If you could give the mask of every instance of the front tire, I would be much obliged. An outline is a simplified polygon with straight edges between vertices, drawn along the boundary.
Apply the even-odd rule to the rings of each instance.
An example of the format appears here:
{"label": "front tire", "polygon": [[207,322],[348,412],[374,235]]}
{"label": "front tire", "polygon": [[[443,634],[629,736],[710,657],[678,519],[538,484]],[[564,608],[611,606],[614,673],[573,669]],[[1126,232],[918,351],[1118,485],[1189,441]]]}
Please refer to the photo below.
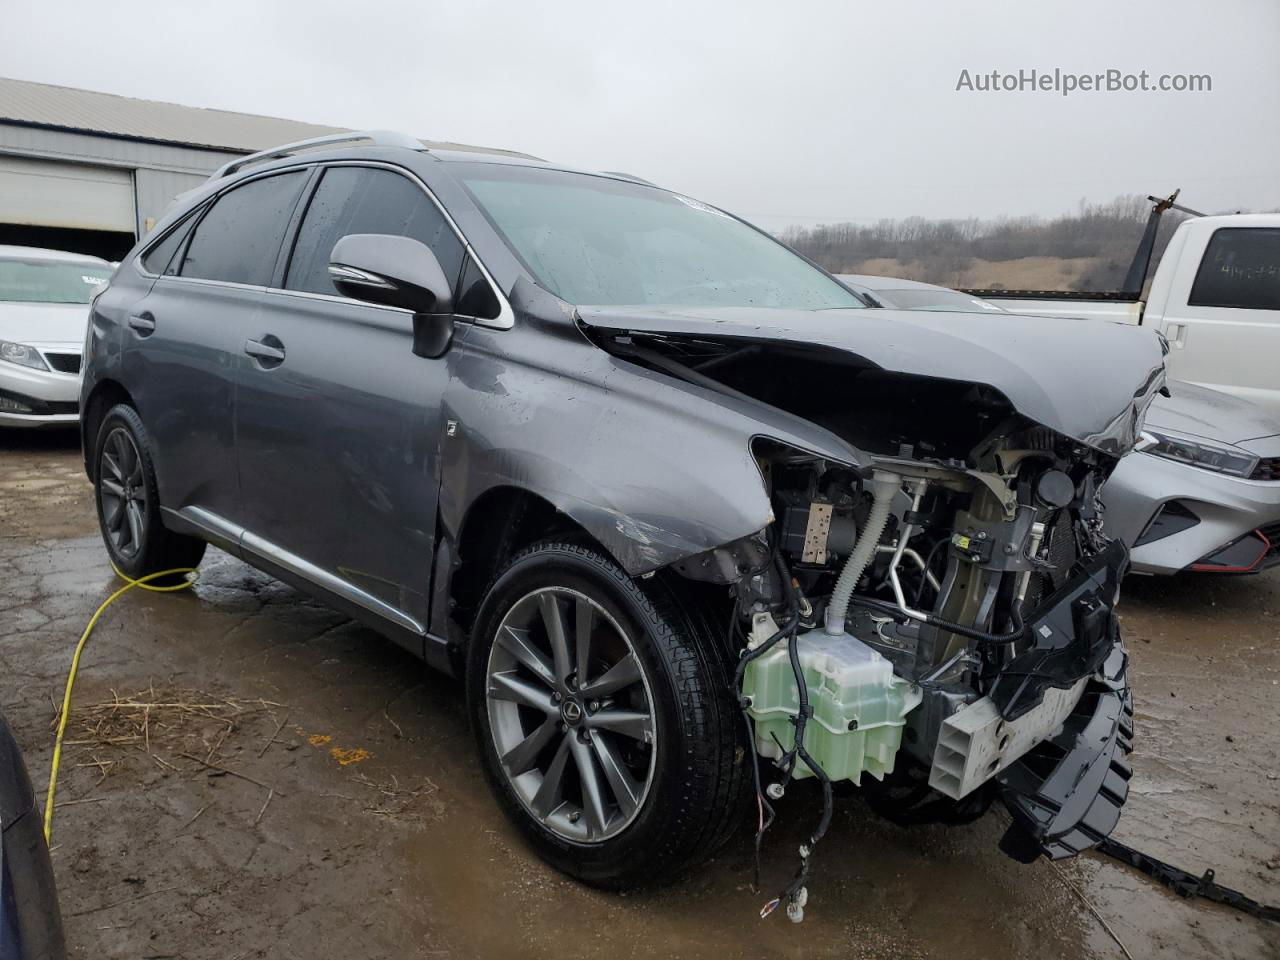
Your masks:
{"label": "front tire", "polygon": [[161,522],[158,491],[148,435],[137,412],[126,403],[111,408],[103,419],[95,437],[93,454],[95,497],[101,533],[112,563],[120,572],[133,579],[171,569],[197,567],[207,547],[204,541],[169,531]]}
{"label": "front tire", "polygon": [[719,645],[700,618],[660,583],[638,584],[601,553],[581,545],[545,541],[516,555],[490,588],[480,608],[468,652],[467,679],[469,711],[488,780],[504,809],[543,858],[562,871],[597,887],[620,889],[653,883],[710,856],[727,838],[741,808],[748,772],[740,738],[742,726]]}

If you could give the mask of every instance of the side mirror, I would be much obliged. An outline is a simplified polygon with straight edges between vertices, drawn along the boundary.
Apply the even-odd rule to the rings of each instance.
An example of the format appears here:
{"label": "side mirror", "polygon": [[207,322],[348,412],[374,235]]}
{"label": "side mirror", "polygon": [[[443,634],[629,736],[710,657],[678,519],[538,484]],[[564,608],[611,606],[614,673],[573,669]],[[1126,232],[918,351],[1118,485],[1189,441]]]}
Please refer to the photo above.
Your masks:
{"label": "side mirror", "polygon": [[424,357],[439,357],[448,349],[453,334],[452,287],[433,252],[423,243],[407,237],[379,234],[351,234],[339,240],[330,256],[329,275],[338,291],[348,297],[370,303],[413,311],[414,342],[413,353]]}

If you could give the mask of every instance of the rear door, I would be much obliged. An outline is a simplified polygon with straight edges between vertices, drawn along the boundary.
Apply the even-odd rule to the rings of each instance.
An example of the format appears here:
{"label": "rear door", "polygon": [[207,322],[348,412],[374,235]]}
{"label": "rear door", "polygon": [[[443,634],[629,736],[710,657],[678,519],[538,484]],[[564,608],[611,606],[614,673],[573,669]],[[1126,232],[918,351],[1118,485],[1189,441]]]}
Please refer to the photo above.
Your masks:
{"label": "rear door", "polygon": [[1220,227],[1200,236],[1189,237],[1168,293],[1168,300],[1158,326],[1171,343],[1166,365],[1171,377],[1231,392],[1280,412],[1280,376],[1276,375],[1280,346],[1280,227]]}
{"label": "rear door", "polygon": [[127,307],[124,361],[125,379],[151,437],[162,505],[200,523],[224,545],[234,546],[235,530],[242,520],[234,442],[234,406],[238,371],[250,362],[243,350],[264,292],[276,268],[282,241],[308,173],[297,170],[248,180],[227,190],[144,253],[138,268],[156,276],[145,296]]}
{"label": "rear door", "polygon": [[409,236],[431,246],[447,276],[455,279],[463,269],[464,245],[420,182],[391,166],[336,164],[324,168],[301,216],[289,260],[254,321],[250,339],[263,347],[241,370],[236,415],[236,431],[246,530],[243,548],[417,634],[425,629],[439,480],[439,454],[443,431],[441,404],[452,355],[426,360],[412,354],[412,317],[408,311],[365,304],[341,296],[328,278],[328,257],[338,240],[351,233],[379,233]]}

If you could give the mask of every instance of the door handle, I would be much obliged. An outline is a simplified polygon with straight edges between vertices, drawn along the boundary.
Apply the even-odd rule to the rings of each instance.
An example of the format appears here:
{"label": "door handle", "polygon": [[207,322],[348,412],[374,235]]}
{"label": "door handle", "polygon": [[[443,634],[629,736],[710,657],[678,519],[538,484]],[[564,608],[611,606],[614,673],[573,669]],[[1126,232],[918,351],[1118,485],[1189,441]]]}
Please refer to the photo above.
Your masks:
{"label": "door handle", "polygon": [[147,311],[139,314],[129,316],[127,322],[130,328],[137,332],[142,336],[146,336],[154,332],[156,328],[156,324],[153,315]]}
{"label": "door handle", "polygon": [[1166,331],[1166,337],[1172,348],[1177,349],[1181,349],[1185,347],[1187,332],[1187,325],[1184,323],[1172,323],[1167,326]]}
{"label": "door handle", "polygon": [[262,340],[246,339],[243,350],[246,354],[263,362],[263,365],[276,365],[284,361],[285,357],[284,345],[275,337],[269,335]]}

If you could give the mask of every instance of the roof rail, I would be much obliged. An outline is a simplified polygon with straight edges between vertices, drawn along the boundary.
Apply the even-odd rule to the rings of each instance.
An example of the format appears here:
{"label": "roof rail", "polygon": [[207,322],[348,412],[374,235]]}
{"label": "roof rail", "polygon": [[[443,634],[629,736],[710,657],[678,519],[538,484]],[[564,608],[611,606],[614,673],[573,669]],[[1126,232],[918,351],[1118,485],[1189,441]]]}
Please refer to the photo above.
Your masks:
{"label": "roof rail", "polygon": [[233,174],[248,165],[289,156],[304,150],[337,144],[366,141],[375,146],[394,146],[422,150],[424,146],[420,140],[399,132],[380,130],[369,130],[326,135],[298,141],[248,155],[229,162],[221,166],[210,177],[211,181]]}

